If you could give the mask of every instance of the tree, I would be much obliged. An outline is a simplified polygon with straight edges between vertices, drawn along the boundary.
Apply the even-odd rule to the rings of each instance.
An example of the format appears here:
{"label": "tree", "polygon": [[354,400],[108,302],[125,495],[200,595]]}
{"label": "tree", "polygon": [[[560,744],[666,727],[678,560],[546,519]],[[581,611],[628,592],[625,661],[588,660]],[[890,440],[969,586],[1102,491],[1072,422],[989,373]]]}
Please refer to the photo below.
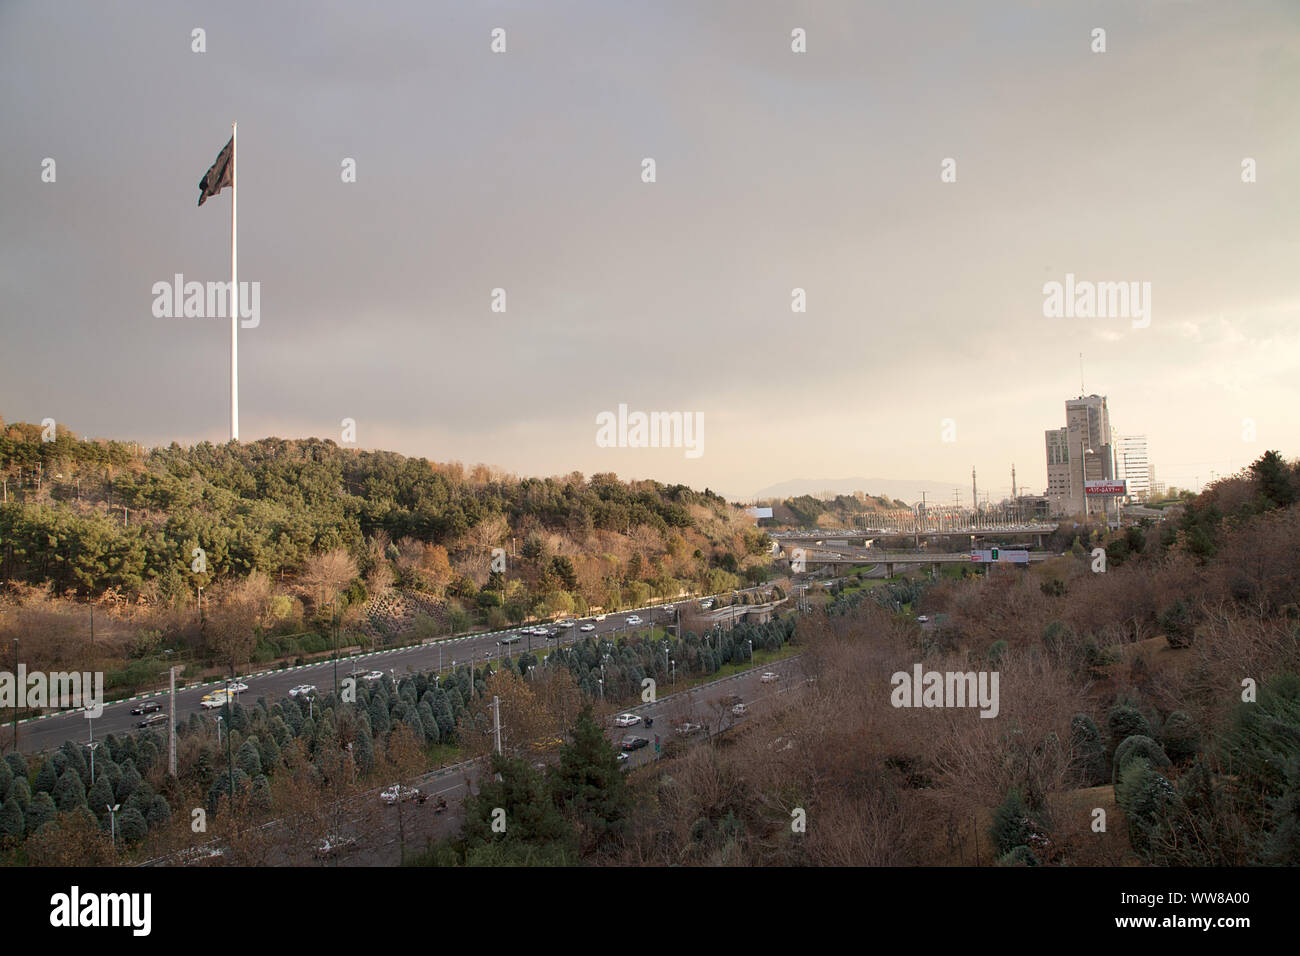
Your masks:
{"label": "tree", "polygon": [[77,807],[85,804],[86,796],[84,785],[74,769],[68,767],[59,778],[53,793],[55,804],[60,812],[71,811]]}
{"label": "tree", "polygon": [[41,791],[34,796],[26,814],[26,833],[31,834],[36,833],[43,825],[55,819],[58,812],[54,801],[48,793]]}
{"label": "tree", "polygon": [[1143,735],[1132,735],[1124,740],[1116,749],[1113,764],[1112,782],[1117,782],[1130,762],[1135,759],[1143,759],[1154,768],[1167,768],[1171,766],[1171,761],[1159,744],[1151,738]]}
{"label": "tree", "polygon": [[1297,490],[1291,471],[1277,451],[1269,450],[1250,466],[1251,472],[1260,485],[1261,494],[1271,507],[1288,507],[1297,500]]}
{"label": "tree", "polygon": [[1004,800],[993,811],[989,835],[1000,857],[1011,853],[1022,846],[1031,851],[1046,844],[1046,836],[1043,827],[1034,817],[1020,790],[1013,788],[1008,791]]}
{"label": "tree", "polygon": [[1080,713],[1074,715],[1071,720],[1071,743],[1074,760],[1082,779],[1083,785],[1088,787],[1100,785],[1105,781],[1106,759],[1105,745],[1095,724],[1088,715]]}
{"label": "tree", "polygon": [[589,704],[582,709],[570,734],[570,741],[559,749],[559,763],[550,780],[552,794],[556,804],[577,829],[580,852],[585,853],[602,846],[623,833],[632,804],[632,795],[617,761],[616,752],[597,723]]}
{"label": "tree", "polygon": [[24,835],[25,827],[24,813],[16,800],[7,800],[0,807],[0,846],[7,842],[11,844],[21,842]]}
{"label": "tree", "polygon": [[[493,754],[491,767],[496,779],[484,779],[478,795],[466,798],[462,834],[468,854],[481,847],[500,843],[529,845],[564,856],[573,843],[574,833],[551,799],[544,778],[524,760]],[[504,824],[504,833],[498,828]]]}
{"label": "tree", "polygon": [[1117,746],[1129,737],[1136,735],[1150,737],[1151,733],[1150,727],[1145,717],[1135,708],[1127,704],[1118,703],[1110,709],[1107,715],[1107,724],[1109,736],[1113,746]]}
{"label": "tree", "polygon": [[147,821],[140,811],[132,807],[128,807],[118,814],[116,824],[117,835],[124,842],[128,844],[134,844],[144,839],[148,831]]}

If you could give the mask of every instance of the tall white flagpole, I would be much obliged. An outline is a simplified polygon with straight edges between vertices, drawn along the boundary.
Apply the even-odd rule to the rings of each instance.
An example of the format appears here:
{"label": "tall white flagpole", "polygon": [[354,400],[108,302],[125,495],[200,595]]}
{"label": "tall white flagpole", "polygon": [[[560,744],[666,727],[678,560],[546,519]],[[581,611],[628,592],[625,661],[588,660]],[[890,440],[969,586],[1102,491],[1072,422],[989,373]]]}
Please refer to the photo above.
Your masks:
{"label": "tall white flagpole", "polygon": [[231,299],[230,388],[230,437],[232,441],[239,439],[238,416],[238,377],[237,336],[240,295],[237,270],[237,184],[238,166],[236,156],[236,147],[237,123],[232,123],[231,160],[232,169],[231,180],[232,191],[231,240]]}

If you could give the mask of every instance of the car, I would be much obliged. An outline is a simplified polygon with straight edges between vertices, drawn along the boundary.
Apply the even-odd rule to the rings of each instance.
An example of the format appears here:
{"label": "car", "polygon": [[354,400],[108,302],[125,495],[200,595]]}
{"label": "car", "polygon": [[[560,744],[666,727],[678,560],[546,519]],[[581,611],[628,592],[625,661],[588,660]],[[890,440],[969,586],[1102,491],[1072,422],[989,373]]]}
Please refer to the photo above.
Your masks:
{"label": "car", "polygon": [[761,683],[767,683],[774,682],[779,680],[779,676],[777,673],[768,671],[762,674],[761,679]]}
{"label": "car", "polygon": [[361,675],[360,679],[367,682],[371,682],[377,680],[382,680],[385,676],[384,672],[377,670],[373,670]]}
{"label": "car", "polygon": [[676,609],[673,605],[666,605],[661,608],[666,613],[670,615],[674,613]]}
{"label": "car", "polygon": [[290,689],[288,693],[290,697],[296,697],[315,693],[317,689],[316,685],[305,684],[301,684]]}
{"label": "car", "polygon": [[237,681],[229,684],[226,689],[230,692],[236,694],[246,692],[248,689],[248,684]]}
{"label": "car", "polygon": [[503,645],[511,645],[517,643],[522,639],[518,634],[507,636],[501,639],[500,643]]}
{"label": "car", "polygon": [[675,727],[675,731],[679,736],[686,737],[697,733],[703,729],[701,724],[688,721]]}
{"label": "car", "polygon": [[217,709],[223,707],[227,702],[227,698],[224,692],[219,694],[210,694],[203,697],[200,702],[200,706],[206,709]]}
{"label": "car", "polygon": [[714,602],[710,599],[699,602],[702,609],[707,610],[711,609]]}
{"label": "car", "polygon": [[624,713],[617,716],[614,721],[615,725],[621,727],[627,727],[634,726],[641,723],[641,717],[635,714],[629,713]]}
{"label": "car", "polygon": [[616,761],[620,764],[627,762],[630,758],[628,753],[620,751],[616,756]]}
{"label": "car", "polygon": [[129,712],[133,715],[141,716],[155,713],[161,710],[161,706],[156,701],[148,700],[140,703]]}
{"label": "car", "polygon": [[607,614],[599,614],[594,617],[594,620],[598,622],[602,622],[607,619]]}
{"label": "car", "polygon": [[596,629],[596,625],[591,623],[583,624],[579,629],[583,632],[594,632]]}
{"label": "car", "polygon": [[632,751],[646,747],[649,743],[649,739],[642,737],[628,737],[623,739],[621,746],[622,751]]}
{"label": "car", "polygon": [[929,622],[930,618],[926,615],[921,615],[916,618],[918,623],[924,624]]}
{"label": "car", "polygon": [[323,838],[315,847],[313,855],[317,858],[328,858],[344,852],[357,846],[356,838],[331,834]]}
{"label": "car", "polygon": [[632,615],[627,617],[625,623],[628,625],[638,625],[642,623],[642,621],[640,617],[636,615]]}
{"label": "car", "polygon": [[736,703],[731,709],[732,714],[735,716],[742,716],[747,713],[747,709],[745,703]]}
{"label": "car", "polygon": [[547,639],[556,639],[559,635],[559,629],[553,628],[546,632]]}
{"label": "car", "polygon": [[167,713],[153,713],[137,723],[137,728],[145,728],[166,722],[168,718]]}
{"label": "car", "polygon": [[567,619],[567,620],[560,622],[560,627],[566,628],[570,628],[575,627],[576,621],[572,619]]}
{"label": "car", "polygon": [[428,799],[427,794],[417,788],[407,787],[399,784],[395,784],[380,793],[380,799],[386,804],[391,806],[401,802],[406,802],[414,800],[417,804],[422,804]]}

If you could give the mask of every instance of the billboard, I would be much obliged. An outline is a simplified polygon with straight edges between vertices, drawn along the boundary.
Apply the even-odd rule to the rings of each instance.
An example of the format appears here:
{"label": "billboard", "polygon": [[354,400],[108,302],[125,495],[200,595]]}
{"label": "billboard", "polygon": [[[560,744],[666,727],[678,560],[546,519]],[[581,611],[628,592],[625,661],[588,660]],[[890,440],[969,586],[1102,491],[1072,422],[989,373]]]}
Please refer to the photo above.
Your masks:
{"label": "billboard", "polygon": [[769,519],[773,517],[773,511],[771,507],[751,507],[746,509],[747,514],[752,517],[760,519],[767,518]]}
{"label": "billboard", "polygon": [[1085,494],[1092,496],[1122,496],[1127,494],[1125,479],[1101,479],[1085,481]]}

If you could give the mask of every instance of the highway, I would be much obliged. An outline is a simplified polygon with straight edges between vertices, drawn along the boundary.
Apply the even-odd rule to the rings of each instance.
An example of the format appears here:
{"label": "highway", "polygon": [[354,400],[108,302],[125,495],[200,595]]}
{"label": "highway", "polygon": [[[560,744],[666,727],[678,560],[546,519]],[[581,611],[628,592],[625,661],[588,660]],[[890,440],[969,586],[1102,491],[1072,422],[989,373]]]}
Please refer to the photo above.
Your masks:
{"label": "highway", "polygon": [[[801,658],[796,656],[709,682],[624,711],[637,714],[643,723],[625,729],[614,724],[615,713],[605,719],[607,736],[616,749],[625,736],[647,737],[651,744],[631,753],[624,767],[626,773],[655,762],[654,736],[658,733],[665,745],[669,739],[684,739],[692,746],[737,727],[779,705],[784,696],[806,688]],[[308,846],[283,846],[272,855],[272,865],[307,865],[390,866],[399,863],[399,811],[408,853],[421,850],[428,839],[444,839],[458,833],[463,817],[462,802],[468,791],[476,787],[485,767],[481,761],[468,761],[405,781],[430,796],[423,805],[410,800],[399,807],[381,805],[378,786],[355,799],[373,804],[356,803],[355,823],[343,827],[341,836],[355,841],[327,861],[319,860]],[[218,845],[211,841],[193,855],[194,864],[224,862],[221,855],[206,854]],[[686,738],[678,738],[673,728],[687,720],[702,725],[702,730]],[[733,715],[731,697],[739,695],[746,707],[745,715]],[[436,800],[441,796],[448,803],[445,812],[435,813]],[[146,866],[182,862],[174,858],[147,861]],[[769,672],[778,675],[777,681],[763,682],[762,675]],[[280,825],[274,821],[263,826],[274,831]],[[653,724],[645,727],[647,716]]]}
{"label": "highway", "polygon": [[[519,633],[519,629],[464,635],[425,644],[370,652],[338,660],[337,670],[340,683],[355,671],[359,675],[375,669],[399,678],[413,672],[446,671],[469,662],[481,667],[485,660],[517,655],[523,650],[566,645],[594,636],[616,637],[655,624],[675,623],[677,617],[658,606],[610,613],[603,622],[590,618],[581,619],[571,628],[560,628],[557,639],[523,636],[518,643],[503,648],[500,639]],[[92,733],[97,738],[136,730],[141,717],[129,713],[143,699],[154,699],[166,709],[169,699],[165,686],[155,693],[105,705],[101,716],[91,721],[81,709],[19,722],[19,747],[22,752],[33,753],[54,750],[68,739],[87,743]],[[275,702],[288,695],[289,689],[302,684],[316,685],[322,695],[334,690],[335,663],[331,661],[239,676],[249,689],[238,696],[251,704],[263,696]],[[201,697],[221,687],[220,681],[177,689],[175,722],[185,721],[191,713],[208,713],[200,707]],[[642,626],[632,627],[624,622],[633,613],[643,619]],[[593,624],[595,631],[581,632],[582,624]]]}

